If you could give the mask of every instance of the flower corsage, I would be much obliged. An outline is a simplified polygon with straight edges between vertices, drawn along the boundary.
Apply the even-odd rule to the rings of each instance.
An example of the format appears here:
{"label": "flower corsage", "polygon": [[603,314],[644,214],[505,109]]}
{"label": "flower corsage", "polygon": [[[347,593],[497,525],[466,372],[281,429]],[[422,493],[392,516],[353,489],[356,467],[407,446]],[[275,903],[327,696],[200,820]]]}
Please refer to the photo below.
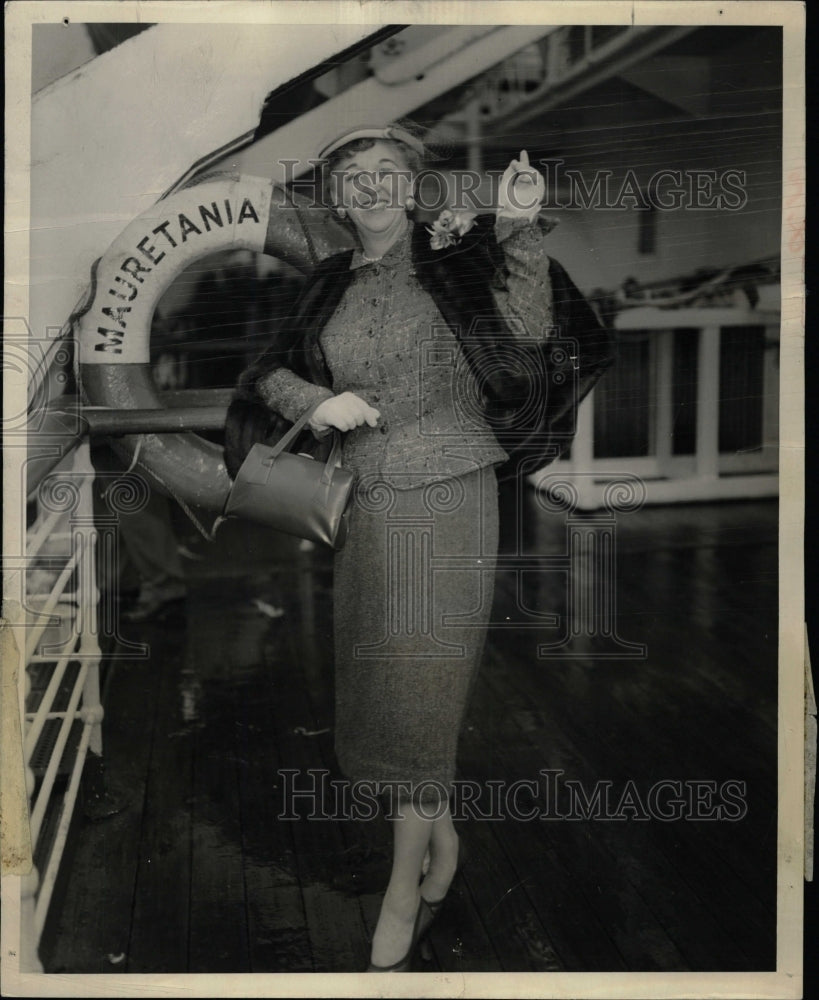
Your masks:
{"label": "flower corsage", "polygon": [[460,243],[461,239],[475,224],[477,213],[465,211],[453,211],[445,208],[431,226],[426,227],[431,236],[430,245],[433,250],[439,250]]}

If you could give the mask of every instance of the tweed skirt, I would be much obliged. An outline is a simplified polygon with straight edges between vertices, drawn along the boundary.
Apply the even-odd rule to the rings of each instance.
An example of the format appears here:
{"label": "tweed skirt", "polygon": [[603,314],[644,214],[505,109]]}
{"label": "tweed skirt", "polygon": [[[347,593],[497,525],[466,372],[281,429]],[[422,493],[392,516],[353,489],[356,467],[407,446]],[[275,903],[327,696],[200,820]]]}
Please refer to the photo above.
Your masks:
{"label": "tweed skirt", "polygon": [[349,533],[345,547],[334,556],[335,752],[342,771],[351,782],[366,782],[381,794],[434,803],[449,795],[454,776],[459,733],[484,646],[493,597],[498,537],[498,490],[493,466],[417,488],[397,489],[388,481],[371,478],[359,481],[349,513]]}

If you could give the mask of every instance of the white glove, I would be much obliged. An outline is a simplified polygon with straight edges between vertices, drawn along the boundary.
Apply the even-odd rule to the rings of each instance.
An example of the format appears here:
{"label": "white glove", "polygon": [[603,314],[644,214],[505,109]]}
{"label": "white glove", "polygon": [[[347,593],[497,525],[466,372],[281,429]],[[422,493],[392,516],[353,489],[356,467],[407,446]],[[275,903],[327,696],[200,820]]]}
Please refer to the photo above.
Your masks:
{"label": "white glove", "polygon": [[537,217],[545,194],[545,182],[543,176],[530,165],[527,150],[521,150],[520,159],[513,159],[506,169],[501,179],[496,214],[497,218],[524,219],[531,222]]}
{"label": "white glove", "polygon": [[376,427],[380,416],[380,411],[372,407],[357,395],[349,391],[325,400],[316,408],[308,423],[311,429],[320,433],[331,427],[335,428],[341,431],[349,431],[365,423],[372,427]]}

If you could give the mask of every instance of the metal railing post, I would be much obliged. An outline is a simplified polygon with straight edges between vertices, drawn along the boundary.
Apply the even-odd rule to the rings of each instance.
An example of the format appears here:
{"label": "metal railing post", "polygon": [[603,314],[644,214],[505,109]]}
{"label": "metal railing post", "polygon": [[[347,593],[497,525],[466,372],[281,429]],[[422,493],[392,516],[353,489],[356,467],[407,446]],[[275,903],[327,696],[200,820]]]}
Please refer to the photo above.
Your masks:
{"label": "metal railing post", "polygon": [[77,574],[77,616],[79,636],[79,655],[88,666],[82,697],[81,719],[85,725],[91,727],[89,748],[97,757],[102,755],[102,728],[103,710],[100,699],[99,670],[102,655],[98,639],[99,631],[98,616],[99,592],[96,568],[96,554],[98,535],[94,521],[93,493],[94,471],[90,458],[90,447],[87,438],[77,449],[74,470],[80,474],[80,499],[77,509],[72,516],[73,537],[82,543],[82,555]]}

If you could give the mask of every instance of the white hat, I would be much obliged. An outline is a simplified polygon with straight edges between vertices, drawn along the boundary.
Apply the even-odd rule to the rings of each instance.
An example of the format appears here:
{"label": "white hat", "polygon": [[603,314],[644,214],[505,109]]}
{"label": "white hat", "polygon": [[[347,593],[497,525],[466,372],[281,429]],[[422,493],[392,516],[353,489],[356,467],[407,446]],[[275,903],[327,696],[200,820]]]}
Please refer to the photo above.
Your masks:
{"label": "white hat", "polygon": [[402,142],[411,148],[422,157],[426,153],[422,141],[405,128],[399,125],[379,126],[358,126],[345,131],[323,146],[319,153],[319,159],[325,159],[336,150],[345,145],[358,139],[367,138],[393,140]]}

